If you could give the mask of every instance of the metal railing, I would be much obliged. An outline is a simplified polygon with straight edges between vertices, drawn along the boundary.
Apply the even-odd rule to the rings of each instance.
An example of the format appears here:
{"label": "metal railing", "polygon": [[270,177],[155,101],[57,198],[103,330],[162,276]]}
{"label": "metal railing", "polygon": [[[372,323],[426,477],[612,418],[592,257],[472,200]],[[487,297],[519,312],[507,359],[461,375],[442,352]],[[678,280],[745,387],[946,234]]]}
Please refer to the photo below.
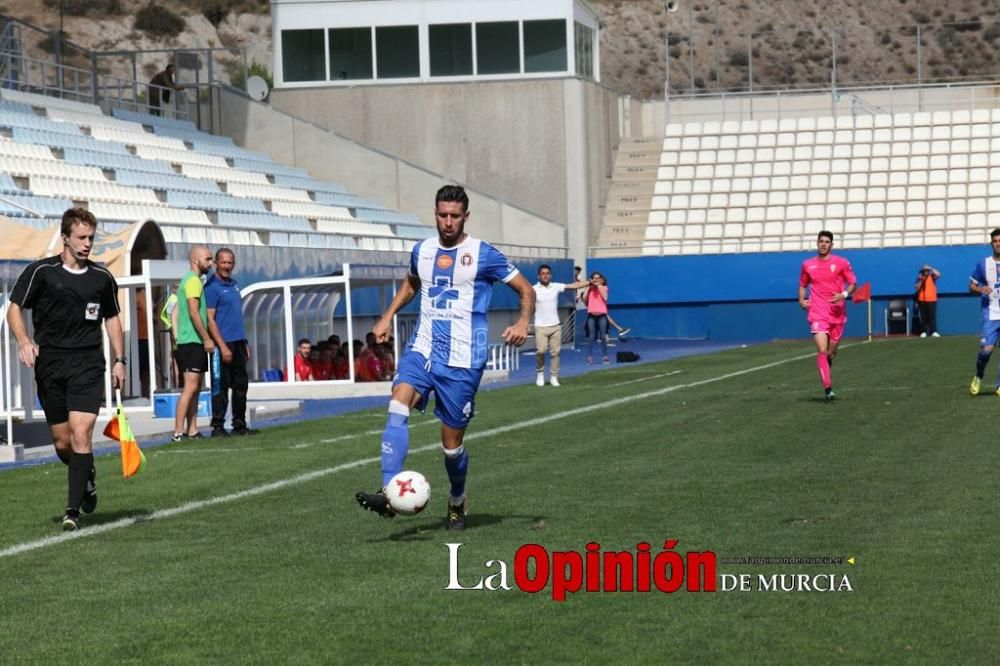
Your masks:
{"label": "metal railing", "polygon": [[[996,78],[1000,71],[995,59],[965,57],[965,47],[973,46],[977,51],[991,50],[1000,38],[1000,21],[984,21],[977,17],[933,24],[929,17],[914,11],[915,23],[899,25],[860,24],[785,30],[775,29],[771,23],[755,26],[748,33],[722,33],[721,26],[734,18],[720,15],[719,3],[696,14],[696,3],[686,3],[686,14],[667,19],[669,29],[659,43],[667,52],[659,64],[668,63],[664,80],[666,98],[685,91],[689,94],[718,94],[724,92],[811,89],[826,85],[835,90],[847,86],[917,84],[970,81]],[[843,77],[843,71],[853,65],[856,71],[875,72],[871,79]],[[789,51],[795,57],[780,57]]]}
{"label": "metal railing", "polygon": [[674,123],[711,121],[777,119],[808,116],[858,115],[861,103],[865,113],[889,114],[943,110],[953,111],[962,109],[995,108],[1000,104],[1000,84],[998,80],[925,84],[872,85],[838,89],[820,88],[797,90],[783,90],[727,92],[712,94],[671,96],[667,123]]}

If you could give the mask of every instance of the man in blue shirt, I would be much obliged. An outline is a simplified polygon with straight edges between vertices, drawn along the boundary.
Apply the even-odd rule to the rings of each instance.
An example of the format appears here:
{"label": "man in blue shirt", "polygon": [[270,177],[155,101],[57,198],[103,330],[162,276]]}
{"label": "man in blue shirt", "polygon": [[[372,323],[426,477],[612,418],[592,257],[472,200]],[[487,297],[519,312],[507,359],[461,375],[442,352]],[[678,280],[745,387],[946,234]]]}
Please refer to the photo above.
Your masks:
{"label": "man in blue shirt", "polygon": [[215,258],[216,271],[205,285],[205,291],[210,333],[217,343],[216,354],[220,355],[219,391],[213,391],[212,406],[212,437],[227,436],[224,424],[229,401],[229,392],[232,391],[232,435],[247,435],[256,434],[256,430],[248,428],[246,420],[246,408],[248,385],[247,361],[250,356],[250,350],[246,337],[239,284],[231,277],[236,263],[234,252],[226,247],[217,251]]}

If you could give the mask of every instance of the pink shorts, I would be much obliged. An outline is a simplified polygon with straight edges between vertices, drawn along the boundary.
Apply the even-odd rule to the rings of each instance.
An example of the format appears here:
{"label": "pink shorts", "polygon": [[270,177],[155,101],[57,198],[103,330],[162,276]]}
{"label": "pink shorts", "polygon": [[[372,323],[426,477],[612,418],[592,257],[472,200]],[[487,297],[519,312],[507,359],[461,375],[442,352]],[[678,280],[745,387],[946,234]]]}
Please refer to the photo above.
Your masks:
{"label": "pink shorts", "polygon": [[831,323],[825,320],[809,321],[811,335],[822,333],[827,334],[831,343],[837,343],[841,340],[846,322],[835,323]]}

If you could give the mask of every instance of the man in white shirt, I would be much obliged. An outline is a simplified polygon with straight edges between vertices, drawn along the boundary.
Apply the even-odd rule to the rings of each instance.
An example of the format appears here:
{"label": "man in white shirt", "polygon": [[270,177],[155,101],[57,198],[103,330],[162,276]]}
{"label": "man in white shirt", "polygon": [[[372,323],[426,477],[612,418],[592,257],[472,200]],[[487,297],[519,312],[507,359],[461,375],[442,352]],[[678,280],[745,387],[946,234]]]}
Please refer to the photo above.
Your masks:
{"label": "man in white shirt", "polygon": [[550,371],[550,384],[557,387],[560,385],[558,380],[562,330],[558,309],[559,296],[563,291],[579,289],[590,285],[590,281],[579,281],[569,284],[552,282],[552,271],[549,265],[543,264],[538,271],[538,281],[533,287],[536,294],[536,300],[534,320],[536,344],[536,386],[544,386],[545,355],[547,351],[551,354]]}

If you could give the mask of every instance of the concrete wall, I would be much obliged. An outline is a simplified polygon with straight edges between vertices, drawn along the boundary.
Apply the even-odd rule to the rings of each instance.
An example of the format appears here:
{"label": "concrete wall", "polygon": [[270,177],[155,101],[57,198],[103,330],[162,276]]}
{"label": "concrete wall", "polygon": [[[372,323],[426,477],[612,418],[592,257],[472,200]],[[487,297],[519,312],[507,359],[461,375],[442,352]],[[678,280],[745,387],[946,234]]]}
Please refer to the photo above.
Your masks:
{"label": "concrete wall", "polygon": [[[433,226],[433,194],[446,181],[466,184],[471,198],[469,232],[496,243],[562,248],[567,246],[565,219],[547,215],[522,204],[498,198],[453,170],[435,171],[399,158],[401,153],[394,154],[365,145],[300,117],[293,110],[285,111],[253,101],[234,91],[223,89],[218,91],[217,120],[220,133],[231,137],[239,145],[271,155],[278,162],[305,168],[313,177],[343,185],[350,192],[377,200],[394,209],[418,215],[425,224]],[[406,137],[406,147],[423,143],[440,158],[454,154],[475,165],[515,162],[527,148],[527,142],[508,142],[517,145],[497,154],[464,152],[465,141],[410,131]],[[397,100],[397,110],[403,114],[414,105]],[[331,106],[330,100],[320,103],[314,100],[315,105],[325,108]],[[318,93],[346,91],[300,91],[292,93]],[[551,199],[559,200],[565,196],[558,194]],[[325,112],[307,115],[323,117]],[[566,187],[560,180],[560,194]],[[512,176],[524,176],[519,171]],[[413,111],[420,117],[424,112]]]}
{"label": "concrete wall", "polygon": [[[589,239],[596,235],[602,215],[619,135],[617,94],[594,82],[572,78],[556,79],[439,84],[282,89],[272,91],[270,101],[273,107],[410,163],[409,168],[421,168],[490,195],[500,207],[472,202],[473,213],[492,230],[498,213],[513,205],[562,227],[561,245],[570,247],[570,255],[584,261]],[[525,239],[524,226],[505,217],[500,229],[506,243],[519,242],[507,234],[516,233],[522,242],[549,243],[560,234],[549,226],[531,226],[531,239]],[[398,205],[409,212],[425,213],[430,199],[422,200],[418,211]],[[411,192],[401,181],[400,191]]]}

